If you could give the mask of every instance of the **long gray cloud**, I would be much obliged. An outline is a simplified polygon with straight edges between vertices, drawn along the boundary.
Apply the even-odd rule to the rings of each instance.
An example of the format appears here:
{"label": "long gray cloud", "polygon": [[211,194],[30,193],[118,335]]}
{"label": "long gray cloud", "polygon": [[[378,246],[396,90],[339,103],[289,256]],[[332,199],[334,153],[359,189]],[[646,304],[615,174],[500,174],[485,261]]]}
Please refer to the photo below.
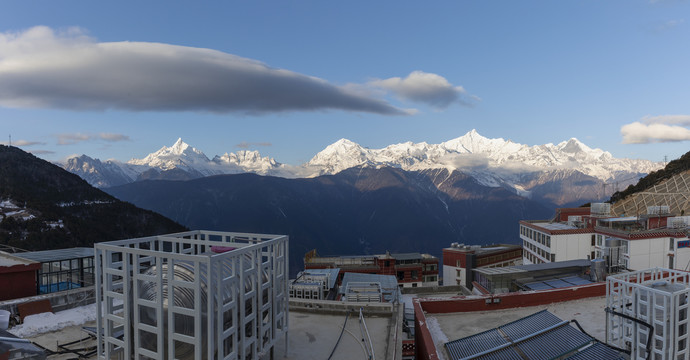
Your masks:
{"label": "long gray cloud", "polygon": [[[46,143],[37,141],[19,140],[14,140],[10,143],[14,146],[21,147],[25,147],[37,145],[46,145]],[[9,141],[2,141],[4,142],[0,142],[0,144],[5,145],[9,145]]]}
{"label": "long gray cloud", "polygon": [[454,86],[445,78],[436,74],[419,71],[414,71],[404,78],[396,77],[385,79],[380,79],[374,80],[369,83],[370,86],[378,87],[392,92],[399,97],[405,100],[424,103],[438,109],[444,109],[454,103],[468,106],[472,106],[479,98],[473,95],[468,94],[466,90],[461,86]]}
{"label": "long gray cloud", "polygon": [[56,136],[58,145],[70,145],[82,142],[97,140],[101,140],[109,142],[127,141],[131,139],[127,136],[122,134],[110,133],[88,134],[80,133],[66,133],[62,134],[57,134]]}
{"label": "long gray cloud", "polygon": [[345,86],[337,86],[322,79],[268,66],[260,62],[214,50],[157,43],[135,42],[98,42],[87,36],[83,30],[74,28],[59,32],[47,27],[35,27],[19,33],[0,33],[0,106],[23,108],[54,108],[76,110],[98,110],[115,109],[133,111],[192,111],[261,113],[287,111],[340,110],[395,115],[405,115],[411,112],[396,107],[385,101],[353,90]]}

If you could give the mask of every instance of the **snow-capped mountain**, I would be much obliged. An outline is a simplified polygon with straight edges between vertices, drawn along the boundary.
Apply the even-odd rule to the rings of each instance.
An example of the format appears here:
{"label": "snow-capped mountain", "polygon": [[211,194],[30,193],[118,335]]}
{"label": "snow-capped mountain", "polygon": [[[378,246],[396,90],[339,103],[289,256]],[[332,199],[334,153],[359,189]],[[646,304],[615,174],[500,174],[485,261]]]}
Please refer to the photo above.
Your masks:
{"label": "snow-capped mountain", "polygon": [[211,160],[201,151],[179,140],[170,147],[165,147],[141,159],[133,159],[125,163],[109,160],[104,162],[84,156],[70,159],[63,167],[99,187],[108,187],[145,179],[166,179],[183,180],[221,174],[251,173],[289,178],[300,178],[334,174],[353,167],[373,168],[390,167],[410,171],[444,170],[461,172],[470,176],[481,185],[506,188],[522,196],[536,198],[561,205],[586,199],[602,199],[611,194],[616,188],[621,189],[652,171],[661,168],[662,164],[646,160],[618,159],[602,149],[593,149],[574,138],[560,143],[529,146],[502,139],[488,139],[473,130],[460,137],[438,144],[408,142],[390,145],[381,149],[369,149],[347,139],[342,139],[328,146],[305,164],[297,166],[284,165],[255,151],[241,151],[214,156]]}
{"label": "snow-capped mountain", "polygon": [[462,136],[440,144],[414,143],[410,142],[392,145],[381,149],[369,149],[345,139],[341,139],[317,154],[306,164],[314,168],[319,168],[322,174],[333,174],[353,166],[391,166],[413,171],[439,168],[488,175],[487,181],[510,178],[516,175],[547,170],[575,170],[603,181],[615,180],[623,174],[638,173],[646,173],[660,168],[662,164],[644,160],[616,159],[611,154],[600,149],[592,149],[574,138],[556,145],[550,144],[529,146],[502,139],[487,139],[473,130]]}
{"label": "snow-capped mountain", "polygon": [[289,177],[290,173],[284,170],[285,166],[268,157],[263,157],[256,151],[240,151],[236,153],[226,153],[221,156],[216,156],[211,160],[201,151],[186,143],[180,138],[170,147],[165,146],[141,159],[132,159],[125,163],[113,160],[102,161],[84,155],[68,159],[67,163],[61,164],[63,168],[78,175],[96,187],[110,187],[147,179],[166,179],[183,180],[222,174],[251,173]]}

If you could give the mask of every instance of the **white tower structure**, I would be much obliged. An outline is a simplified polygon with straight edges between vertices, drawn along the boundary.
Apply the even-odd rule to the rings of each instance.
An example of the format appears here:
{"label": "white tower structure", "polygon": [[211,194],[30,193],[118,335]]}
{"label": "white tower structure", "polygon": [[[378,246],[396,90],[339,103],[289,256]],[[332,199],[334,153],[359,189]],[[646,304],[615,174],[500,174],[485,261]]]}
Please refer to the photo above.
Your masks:
{"label": "white tower structure", "polygon": [[657,360],[688,359],[690,355],[688,344],[688,298],[690,294],[690,273],[662,268],[644,270],[611,276],[607,277],[607,343],[631,351],[631,359],[652,359]]}
{"label": "white tower structure", "polygon": [[277,340],[284,334],[287,348],[288,311],[288,237],[283,235],[270,235],[201,231],[190,231],[181,233],[100,243],[95,245],[97,305],[98,313],[98,355],[100,359],[255,359],[272,352]]}

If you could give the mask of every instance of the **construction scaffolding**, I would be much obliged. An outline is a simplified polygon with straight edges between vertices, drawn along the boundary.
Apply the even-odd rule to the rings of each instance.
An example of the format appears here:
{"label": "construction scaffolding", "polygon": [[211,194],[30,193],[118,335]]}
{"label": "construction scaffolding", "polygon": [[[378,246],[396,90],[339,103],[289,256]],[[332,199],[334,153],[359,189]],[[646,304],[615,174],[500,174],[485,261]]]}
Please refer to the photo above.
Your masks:
{"label": "construction scaffolding", "polygon": [[166,235],[101,243],[95,245],[96,250],[98,329],[98,354],[100,359],[257,359],[271,351],[279,336],[284,334],[287,346],[288,312],[288,236],[201,231],[191,231]]}

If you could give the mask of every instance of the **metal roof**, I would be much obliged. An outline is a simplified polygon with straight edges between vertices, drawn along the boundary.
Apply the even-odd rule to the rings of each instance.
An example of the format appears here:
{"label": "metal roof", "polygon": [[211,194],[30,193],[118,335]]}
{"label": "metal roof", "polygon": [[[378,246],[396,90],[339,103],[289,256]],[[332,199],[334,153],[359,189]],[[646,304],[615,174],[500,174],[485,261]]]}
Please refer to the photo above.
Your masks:
{"label": "metal roof", "polygon": [[302,272],[300,273],[303,274],[324,274],[329,275],[328,288],[330,289],[334,288],[340,271],[340,268],[329,268],[325,269],[309,269]]}
{"label": "metal roof", "polygon": [[423,259],[421,253],[400,253],[398,254],[391,254],[391,257],[395,258],[397,260],[419,260]]}
{"label": "metal roof", "polygon": [[34,261],[43,263],[46,262],[59,261],[90,257],[94,257],[94,248],[78,247],[76,248],[72,248],[51,250],[17,253],[13,255],[15,256]]}
{"label": "metal roof", "polygon": [[552,223],[548,222],[543,222],[545,223],[537,223],[531,224],[548,230],[569,230],[578,229],[578,227],[573,226],[566,223],[560,223],[556,222]]}
{"label": "metal roof", "polygon": [[401,298],[401,294],[396,277],[392,275],[367,274],[346,272],[343,277],[341,286],[339,289],[339,294],[345,294],[348,282],[372,282],[380,283],[383,294],[386,301],[393,302],[395,301],[400,302]]}
{"label": "metal roof", "polygon": [[547,359],[559,357],[572,353],[580,359],[620,359],[623,355],[619,352],[605,346],[606,349],[591,346],[591,344],[598,344],[597,340],[569,325],[569,321],[564,321],[547,311],[543,310],[529,316],[490,330],[464,338],[446,343],[445,346],[452,360],[469,358],[494,360],[511,359],[521,360],[526,359]]}
{"label": "metal roof", "polygon": [[565,268],[570,267],[588,267],[591,265],[591,261],[586,259],[576,259],[578,260],[573,260],[553,262],[542,263],[538,264],[520,265],[515,266],[516,268],[525,270],[530,271],[545,270]]}

